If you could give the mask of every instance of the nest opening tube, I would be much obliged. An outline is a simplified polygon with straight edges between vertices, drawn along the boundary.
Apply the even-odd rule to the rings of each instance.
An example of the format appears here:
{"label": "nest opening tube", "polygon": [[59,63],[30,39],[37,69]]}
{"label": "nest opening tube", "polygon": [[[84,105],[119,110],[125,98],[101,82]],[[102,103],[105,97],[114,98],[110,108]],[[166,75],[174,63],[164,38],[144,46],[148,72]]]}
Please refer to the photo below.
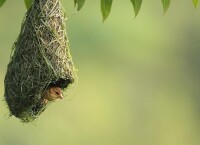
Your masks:
{"label": "nest opening tube", "polygon": [[65,20],[66,20],[65,16],[64,11],[59,0],[34,0],[32,5],[27,12],[23,21],[20,33],[16,42],[14,43],[13,48],[12,56],[7,68],[7,71],[4,82],[5,88],[5,92],[4,96],[11,114],[22,120],[24,122],[28,122],[32,121],[38,117],[45,109],[47,105],[43,103],[41,94],[45,90],[51,87],[56,86],[62,89],[66,89],[69,85],[74,83],[75,79],[76,73],[69,50],[67,34],[66,33]]}

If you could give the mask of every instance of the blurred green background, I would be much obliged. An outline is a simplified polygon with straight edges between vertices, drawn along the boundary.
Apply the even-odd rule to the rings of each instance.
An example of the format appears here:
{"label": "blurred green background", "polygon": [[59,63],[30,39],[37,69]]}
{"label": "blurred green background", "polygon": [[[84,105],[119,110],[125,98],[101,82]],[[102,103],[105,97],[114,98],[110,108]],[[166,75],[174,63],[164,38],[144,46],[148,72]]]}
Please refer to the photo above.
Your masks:
{"label": "blurred green background", "polygon": [[[163,17],[163,11],[161,1],[144,1],[140,12],[137,18],[134,18],[133,9],[130,1],[114,1],[111,14],[107,20],[103,24],[100,9],[100,1],[87,1],[82,10],[78,14],[73,6],[73,0],[62,0],[68,18],[67,23],[67,30],[70,43],[71,53],[78,72],[78,84],[72,88],[69,94],[64,101],[58,101],[52,104],[41,116],[39,120],[29,124],[24,124],[14,117],[9,118],[8,111],[4,101],[0,101],[0,145],[85,145],[199,145],[200,125],[200,56],[200,22],[199,15],[200,10],[194,10],[191,0],[173,1],[168,12]],[[3,100],[4,88],[3,82],[12,46],[19,33],[22,20],[26,10],[22,0],[14,1],[7,0],[5,4],[0,10],[0,92],[1,100]]]}

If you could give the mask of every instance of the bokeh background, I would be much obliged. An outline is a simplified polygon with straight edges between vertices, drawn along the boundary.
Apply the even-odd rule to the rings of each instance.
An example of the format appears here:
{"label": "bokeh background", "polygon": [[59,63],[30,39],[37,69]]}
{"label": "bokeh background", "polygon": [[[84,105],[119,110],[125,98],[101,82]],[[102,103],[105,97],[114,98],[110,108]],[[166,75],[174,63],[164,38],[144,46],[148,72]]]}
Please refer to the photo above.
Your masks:
{"label": "bokeh background", "polygon": [[[70,43],[70,47],[74,62],[78,70],[78,84],[71,88],[64,101],[58,101],[54,103],[43,113],[39,119],[32,123],[28,124],[24,124],[14,117],[9,118],[8,111],[4,101],[0,101],[0,145],[113,145],[199,145],[200,141],[200,68],[200,10],[194,10],[191,0],[181,0],[173,1],[169,10],[164,16],[161,1],[144,1],[140,12],[137,18],[134,18],[133,8],[129,0],[125,1],[114,1],[111,14],[103,24],[100,12],[100,4],[99,0],[93,1],[87,1],[82,10],[77,13],[73,4],[73,0],[62,0],[68,18],[67,23],[67,30]],[[10,56],[11,48],[19,33],[22,20],[26,10],[22,0],[15,1],[7,0],[5,4],[0,10],[0,92],[1,100],[3,100],[4,88],[3,82]]]}

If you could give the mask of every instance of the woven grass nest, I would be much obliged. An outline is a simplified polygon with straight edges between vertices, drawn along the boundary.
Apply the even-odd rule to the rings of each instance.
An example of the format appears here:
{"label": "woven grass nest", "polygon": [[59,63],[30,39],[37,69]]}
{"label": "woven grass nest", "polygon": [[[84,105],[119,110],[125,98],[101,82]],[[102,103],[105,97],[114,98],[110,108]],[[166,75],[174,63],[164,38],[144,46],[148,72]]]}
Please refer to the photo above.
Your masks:
{"label": "woven grass nest", "polygon": [[75,78],[75,71],[71,57],[69,52],[68,41],[65,28],[65,20],[64,11],[59,0],[34,0],[32,5],[29,10],[28,10],[22,23],[21,31],[16,42],[15,42],[13,46],[13,50],[10,62],[7,68],[7,73],[5,77],[4,83],[5,87],[5,92],[4,96],[11,114],[20,119],[24,122],[28,122],[32,121],[38,117],[45,109],[48,104],[42,103],[42,92],[52,86],[57,86],[65,90],[68,86],[74,82]]}

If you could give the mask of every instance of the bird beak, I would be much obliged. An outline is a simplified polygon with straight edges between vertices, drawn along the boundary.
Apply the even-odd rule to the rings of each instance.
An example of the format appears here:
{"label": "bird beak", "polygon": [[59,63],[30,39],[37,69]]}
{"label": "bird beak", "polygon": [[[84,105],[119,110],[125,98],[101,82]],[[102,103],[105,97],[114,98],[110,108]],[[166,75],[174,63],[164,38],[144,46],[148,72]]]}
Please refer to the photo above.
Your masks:
{"label": "bird beak", "polygon": [[64,99],[63,95],[62,94],[58,97],[61,99]]}

